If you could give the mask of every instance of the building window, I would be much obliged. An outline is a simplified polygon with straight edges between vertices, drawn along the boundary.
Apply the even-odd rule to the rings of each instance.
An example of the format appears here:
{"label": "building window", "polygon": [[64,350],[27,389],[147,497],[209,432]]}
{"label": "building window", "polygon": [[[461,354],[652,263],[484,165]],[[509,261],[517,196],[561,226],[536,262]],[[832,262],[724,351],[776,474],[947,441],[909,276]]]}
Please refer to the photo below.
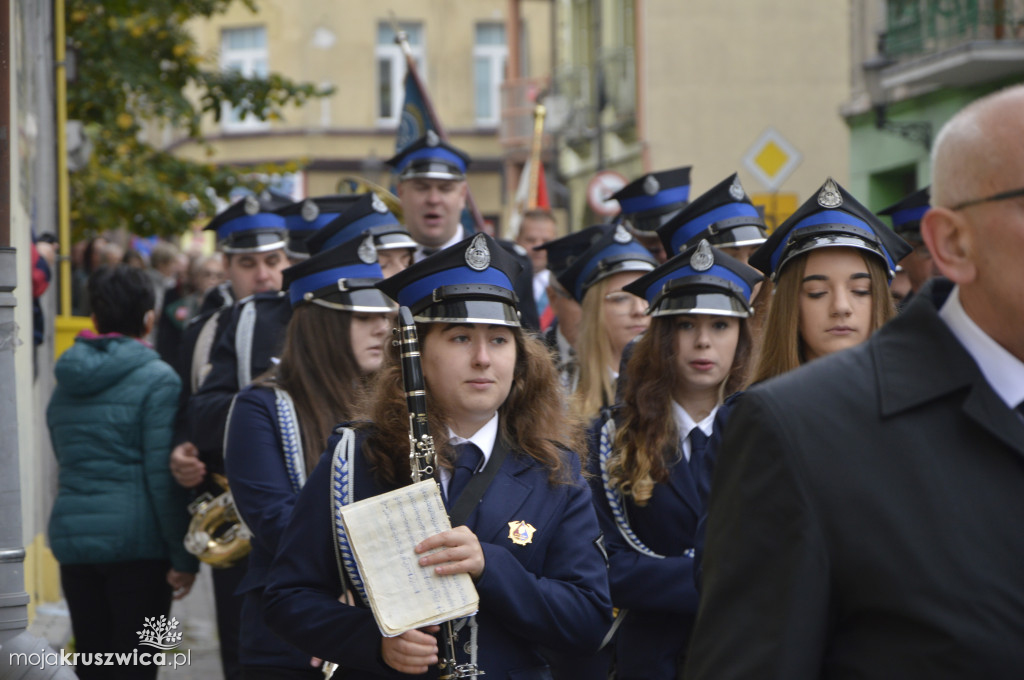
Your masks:
{"label": "building window", "polygon": [[505,29],[503,23],[477,23],[475,30],[475,41],[473,50],[475,115],[477,125],[490,127],[497,126],[500,120],[500,90],[504,77],[508,51],[505,36]]}
{"label": "building window", "polygon": [[[268,55],[266,30],[264,26],[241,28],[223,29],[221,36],[221,67],[226,70],[233,70],[247,77],[266,77],[268,73]],[[251,114],[242,115],[239,109],[225,105],[222,112],[221,122],[223,130],[231,132],[263,130],[269,128],[269,122],[260,120]]]}
{"label": "building window", "polygon": [[[376,50],[377,108],[377,120],[380,125],[397,125],[399,120],[404,99],[404,79],[406,72],[406,60],[399,45],[394,42],[395,32],[390,23],[381,23],[378,27],[378,34]],[[425,78],[423,34],[422,24],[416,23],[400,23],[399,28],[405,32],[417,67],[417,71],[421,78]]]}

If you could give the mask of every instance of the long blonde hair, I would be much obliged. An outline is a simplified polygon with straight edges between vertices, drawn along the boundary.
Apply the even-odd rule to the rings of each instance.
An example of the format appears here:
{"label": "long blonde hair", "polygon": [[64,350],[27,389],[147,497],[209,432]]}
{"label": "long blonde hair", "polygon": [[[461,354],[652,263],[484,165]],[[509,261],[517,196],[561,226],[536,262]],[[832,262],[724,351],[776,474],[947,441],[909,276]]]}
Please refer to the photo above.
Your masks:
{"label": "long blonde hair", "polygon": [[[805,343],[799,332],[800,314],[800,295],[808,257],[813,250],[796,257],[785,266],[776,282],[764,326],[757,360],[749,384],[760,382],[793,370],[806,362]],[[878,257],[857,249],[867,268],[871,282],[872,321],[871,334],[877,330],[896,314],[890,291],[886,271]]]}
{"label": "long blonde hair", "polygon": [[594,419],[604,406],[610,406],[614,401],[616,384],[608,368],[613,359],[613,351],[606,325],[606,314],[604,300],[610,278],[605,278],[591,286],[585,293],[581,304],[582,312],[576,348],[578,367],[578,382],[572,401],[572,410],[585,420]]}

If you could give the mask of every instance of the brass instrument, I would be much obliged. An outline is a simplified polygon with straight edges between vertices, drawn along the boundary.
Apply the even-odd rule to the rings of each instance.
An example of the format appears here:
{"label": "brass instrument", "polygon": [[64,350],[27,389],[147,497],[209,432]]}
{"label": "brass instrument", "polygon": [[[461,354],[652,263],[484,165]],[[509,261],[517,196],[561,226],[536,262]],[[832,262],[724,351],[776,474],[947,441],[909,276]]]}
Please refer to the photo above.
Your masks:
{"label": "brass instrument", "polygon": [[212,478],[225,491],[215,497],[207,491],[198,497],[187,507],[192,517],[184,541],[184,548],[204,562],[216,568],[225,568],[235,565],[248,555],[251,549],[251,533],[240,517],[235,506],[225,476],[215,473]]}
{"label": "brass instrument", "polygon": [[[435,451],[433,439],[429,432],[425,385],[422,371],[417,331],[411,310],[403,305],[399,310],[398,328],[394,330],[399,339],[392,341],[400,347],[403,381],[409,413],[410,425],[409,435],[411,476],[414,483],[433,476],[435,465]],[[475,677],[486,674],[473,663],[458,664],[455,653],[457,636],[451,621],[446,621],[442,626],[443,653],[438,664],[440,680]]]}
{"label": "brass instrument", "polygon": [[380,198],[399,221],[403,223],[403,213],[401,204],[397,196],[386,188],[362,177],[350,176],[344,176],[337,183],[337,194],[357,194],[371,192],[375,193]]}

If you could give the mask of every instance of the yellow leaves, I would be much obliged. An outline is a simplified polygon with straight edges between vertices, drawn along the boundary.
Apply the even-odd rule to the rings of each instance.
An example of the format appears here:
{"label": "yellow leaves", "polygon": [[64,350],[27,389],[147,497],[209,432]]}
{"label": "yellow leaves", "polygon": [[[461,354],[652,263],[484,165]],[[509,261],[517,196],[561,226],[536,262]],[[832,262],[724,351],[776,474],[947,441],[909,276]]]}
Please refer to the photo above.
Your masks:
{"label": "yellow leaves", "polygon": [[173,55],[177,58],[183,57],[188,51],[188,45],[179,43],[180,44],[175,44],[172,50]]}
{"label": "yellow leaves", "polygon": [[134,119],[129,113],[125,112],[121,112],[116,118],[116,122],[119,128],[124,129],[128,129],[133,125]]}
{"label": "yellow leaves", "polygon": [[89,14],[87,11],[80,9],[71,12],[70,18],[73,23],[81,23],[87,20]]}
{"label": "yellow leaves", "polygon": [[141,38],[145,32],[145,28],[141,25],[137,24],[133,24],[130,28],[130,33],[133,38]]}

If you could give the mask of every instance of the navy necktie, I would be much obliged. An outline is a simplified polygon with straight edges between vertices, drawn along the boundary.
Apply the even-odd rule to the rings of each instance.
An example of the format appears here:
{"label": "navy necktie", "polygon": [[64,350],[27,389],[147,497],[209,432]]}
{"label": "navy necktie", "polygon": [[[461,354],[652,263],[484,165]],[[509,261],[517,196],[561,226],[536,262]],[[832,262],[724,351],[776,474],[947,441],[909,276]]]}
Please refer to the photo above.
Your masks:
{"label": "navy necktie", "polygon": [[1021,402],[1021,403],[1017,405],[1016,409],[1015,409],[1019,415],[1023,418],[1024,418],[1024,402]]}
{"label": "navy necktie", "polygon": [[449,508],[453,507],[456,501],[477,469],[483,456],[479,448],[471,442],[465,442],[454,447],[456,453],[455,464],[448,486],[447,500]]}
{"label": "navy necktie", "polygon": [[689,466],[692,474],[695,480],[699,480],[701,471],[703,464],[703,460],[709,438],[701,431],[699,427],[694,427],[690,432],[688,436],[690,443],[690,451]]}

